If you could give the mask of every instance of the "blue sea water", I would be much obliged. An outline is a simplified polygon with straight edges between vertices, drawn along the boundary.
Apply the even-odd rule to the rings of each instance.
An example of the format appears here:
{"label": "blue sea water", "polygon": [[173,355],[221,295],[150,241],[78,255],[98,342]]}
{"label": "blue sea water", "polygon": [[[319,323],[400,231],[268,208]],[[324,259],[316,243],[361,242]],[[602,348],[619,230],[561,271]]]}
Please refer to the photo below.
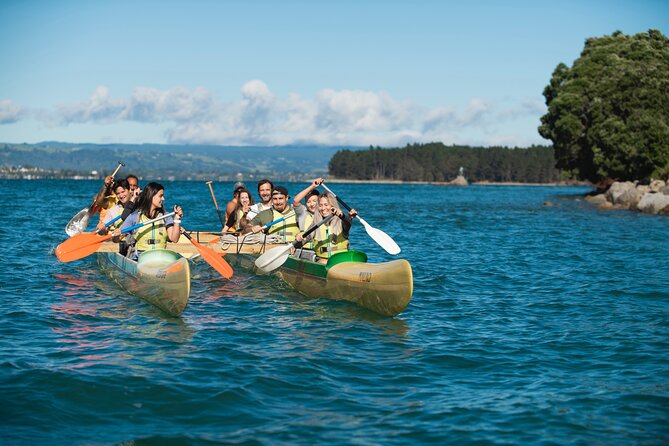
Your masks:
{"label": "blue sea water", "polygon": [[[92,258],[65,264],[56,260],[53,249],[65,239],[64,226],[75,213],[88,204],[99,185],[92,181],[0,181],[2,252],[0,318],[0,442],[4,444],[92,445],[233,444],[589,444],[669,444],[669,287],[667,270],[669,219],[624,211],[600,211],[581,201],[586,188],[487,186],[454,188],[425,185],[334,184],[332,188],[374,226],[392,235],[413,267],[415,291],[407,311],[394,318],[384,318],[348,303],[303,298],[275,279],[238,269],[228,282],[202,262],[196,263],[190,304],[181,318],[170,318],[143,301],[122,291],[97,269]],[[178,203],[185,208],[184,227],[212,231],[220,226],[206,185],[202,183],[166,182],[166,203]],[[391,259],[356,223],[351,232],[352,245],[367,252],[374,263]],[[224,203],[232,184],[217,183],[219,203]],[[287,184],[292,193],[303,184]]]}

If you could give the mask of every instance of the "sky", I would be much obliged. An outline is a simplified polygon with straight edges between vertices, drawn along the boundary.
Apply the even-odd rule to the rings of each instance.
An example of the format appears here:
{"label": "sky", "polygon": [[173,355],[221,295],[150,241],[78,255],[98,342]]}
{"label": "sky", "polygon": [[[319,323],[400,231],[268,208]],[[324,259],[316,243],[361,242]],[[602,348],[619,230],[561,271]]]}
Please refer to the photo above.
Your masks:
{"label": "sky", "polygon": [[4,0],[0,2],[0,142],[15,143],[50,141],[109,144],[118,143],[204,144],[266,146],[292,144],[399,147],[405,144],[435,142],[479,146],[549,144],[536,130],[546,109],[542,92],[559,62],[571,66],[582,50],[586,39],[620,31],[629,35],[653,29],[669,34],[669,0],[617,0],[398,1],[392,0],[286,1],[144,1]]}

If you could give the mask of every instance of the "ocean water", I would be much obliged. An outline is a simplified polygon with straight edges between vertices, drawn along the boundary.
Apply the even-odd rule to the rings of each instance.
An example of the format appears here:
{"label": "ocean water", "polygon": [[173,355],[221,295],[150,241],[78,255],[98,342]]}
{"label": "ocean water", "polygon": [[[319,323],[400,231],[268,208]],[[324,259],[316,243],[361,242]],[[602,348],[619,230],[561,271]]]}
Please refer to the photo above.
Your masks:
{"label": "ocean water", "polygon": [[[348,303],[303,298],[273,277],[260,277],[239,268],[229,282],[202,262],[195,263],[190,304],[181,318],[170,318],[142,300],[126,294],[98,270],[92,258],[65,264],[57,262],[53,249],[65,239],[64,226],[74,214],[89,203],[100,184],[87,181],[0,181],[2,252],[0,318],[0,443],[16,445],[292,444],[526,444],[651,445],[669,443],[669,219],[623,211],[600,211],[581,201],[585,188],[486,186],[454,188],[425,185],[332,184],[332,188],[371,224],[393,236],[413,268],[415,292],[407,311],[394,318],[384,318]],[[170,181],[166,185],[166,204],[178,203],[185,208],[184,227],[212,231],[220,226],[206,184]],[[352,245],[367,252],[371,262],[391,259],[356,223],[351,232]],[[217,183],[219,204],[225,202],[232,184]],[[286,184],[292,193],[305,185]]]}

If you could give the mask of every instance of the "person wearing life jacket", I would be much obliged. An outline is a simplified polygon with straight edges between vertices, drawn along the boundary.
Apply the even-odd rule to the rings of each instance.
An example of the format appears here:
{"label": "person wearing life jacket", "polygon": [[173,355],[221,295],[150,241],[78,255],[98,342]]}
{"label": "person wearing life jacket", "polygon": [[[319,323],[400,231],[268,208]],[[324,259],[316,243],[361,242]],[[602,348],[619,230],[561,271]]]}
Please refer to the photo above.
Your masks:
{"label": "person wearing life jacket", "polygon": [[299,227],[292,206],[288,204],[289,195],[287,189],[282,186],[276,186],[271,190],[272,202],[272,208],[262,211],[251,220],[249,224],[245,228],[246,232],[250,231],[255,234],[263,230],[264,226],[273,221],[286,217],[286,219],[273,225],[267,230],[267,234],[273,234],[278,235],[283,243],[290,243],[294,241],[296,236],[299,232]]}
{"label": "person wearing life jacket", "polygon": [[[174,205],[175,218],[169,217],[139,228],[128,234],[135,240],[128,243],[134,247],[130,251],[130,258],[136,260],[143,251],[158,249],[165,249],[168,240],[174,243],[178,242],[181,230],[180,222],[184,212],[180,206]],[[164,214],[165,210],[163,206],[164,198],[164,187],[158,183],[152,182],[147,184],[141,194],[135,211],[129,215],[120,228],[115,229],[113,241],[119,242],[122,231],[134,225],[152,220]]]}
{"label": "person wearing life jacket", "polygon": [[253,204],[253,199],[250,192],[247,189],[243,188],[238,191],[238,201],[234,210],[230,214],[222,231],[223,233],[228,232],[240,232],[249,222],[247,217],[251,207]]}
{"label": "person wearing life jacket", "polygon": [[312,226],[316,225],[332,214],[336,215],[331,220],[326,223],[321,225],[316,231],[305,238],[300,234],[295,238],[298,242],[313,241],[313,248],[316,253],[316,258],[319,263],[326,263],[331,255],[349,250],[349,234],[353,218],[357,215],[356,209],[351,209],[347,216],[342,212],[338,205],[336,198],[328,192],[320,195],[318,199],[318,212],[314,213]]}
{"label": "person wearing life jacket", "polygon": [[[294,197],[293,202],[293,207],[296,213],[299,227],[303,231],[309,227],[313,221],[313,216],[317,209],[318,203],[319,191],[315,189],[325,181],[321,178],[317,178],[312,181],[312,183]],[[300,202],[306,198],[305,205]]]}
{"label": "person wearing life jacket", "polygon": [[261,179],[258,183],[258,194],[260,201],[251,206],[248,216],[249,219],[252,219],[263,210],[271,209],[272,205],[272,191],[274,188],[274,184],[268,179]]}
{"label": "person wearing life jacket", "polygon": [[128,181],[125,179],[121,179],[114,182],[112,190],[117,201],[106,213],[104,219],[98,224],[96,229],[100,235],[106,235],[109,230],[113,230],[121,226],[123,219],[118,219],[108,227],[107,224],[115,218],[121,215],[124,209],[124,206],[128,203],[130,196],[130,187]]}

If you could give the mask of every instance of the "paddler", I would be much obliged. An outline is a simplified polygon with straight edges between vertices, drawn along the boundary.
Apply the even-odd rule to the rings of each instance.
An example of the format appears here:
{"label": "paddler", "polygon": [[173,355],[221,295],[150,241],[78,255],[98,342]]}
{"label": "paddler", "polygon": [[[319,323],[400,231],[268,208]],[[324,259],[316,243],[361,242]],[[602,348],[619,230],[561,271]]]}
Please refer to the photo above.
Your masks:
{"label": "paddler", "polygon": [[[137,229],[129,234],[128,243],[130,247],[128,257],[136,261],[142,251],[157,249],[165,249],[168,240],[174,243],[179,241],[181,228],[180,223],[184,212],[180,206],[174,205],[175,218],[169,217]],[[146,185],[137,204],[137,209],[123,222],[122,226],[114,231],[113,241],[119,242],[122,230],[140,223],[149,221],[166,213],[163,206],[164,198],[164,187],[158,183],[152,182]]]}
{"label": "paddler", "polygon": [[282,186],[275,186],[271,191],[271,197],[272,207],[262,211],[252,219],[245,229],[246,232],[250,231],[254,233],[260,232],[264,226],[271,222],[293,214],[284,220],[271,226],[267,231],[268,234],[274,234],[280,236],[284,243],[290,243],[295,240],[295,236],[299,233],[299,229],[296,217],[292,206],[288,204],[289,195],[287,189]]}
{"label": "paddler", "polygon": [[336,215],[326,223],[322,225],[313,233],[309,236],[305,238],[300,233],[296,237],[296,241],[313,241],[313,248],[316,253],[317,262],[326,263],[331,256],[337,253],[344,252],[349,250],[349,234],[353,218],[358,214],[356,210],[352,208],[346,216],[340,208],[335,197],[328,192],[319,196],[318,201],[318,211],[314,215],[312,225],[316,225],[332,214]]}
{"label": "paddler", "polygon": [[98,212],[99,210],[100,216],[98,226],[103,222],[108,210],[115,205],[118,200],[113,191],[114,176],[110,175],[105,177],[104,184],[100,191],[96,195],[94,199],[94,204]]}
{"label": "paddler", "polygon": [[262,179],[258,182],[257,189],[260,202],[254,204],[249,211],[248,218],[252,219],[263,210],[272,209],[272,191],[275,185],[268,179]]}
{"label": "paddler", "polygon": [[251,206],[254,204],[251,192],[244,188],[238,190],[238,201],[235,208],[228,217],[225,225],[222,230],[223,233],[228,232],[240,232],[243,228],[249,224],[248,215]]}
{"label": "paddler", "polygon": [[[317,178],[312,180],[311,184],[296,195],[293,199],[293,207],[297,215],[299,227],[303,231],[310,227],[313,220],[313,216],[317,209],[318,203],[319,191],[315,189],[323,183],[323,178]],[[301,200],[306,199],[305,205],[302,205]]]}
{"label": "paddler", "polygon": [[[110,230],[112,231],[121,227],[125,216],[126,219],[128,214],[122,215],[125,206],[129,203],[130,195],[130,185],[126,178],[115,181],[112,190],[117,199],[117,201],[106,213],[103,221],[97,225],[97,230],[100,235],[106,235]],[[119,253],[125,256],[127,253],[128,247],[124,239],[119,242]],[[109,223],[114,220],[114,222],[109,225]]]}
{"label": "paddler", "polygon": [[98,234],[105,235],[109,230],[113,230],[122,225],[122,219],[116,220],[108,229],[107,224],[122,213],[125,205],[128,203],[130,196],[130,187],[128,181],[125,179],[121,179],[114,182],[112,189],[114,196],[117,200],[115,204],[107,210],[103,219],[97,226]]}

